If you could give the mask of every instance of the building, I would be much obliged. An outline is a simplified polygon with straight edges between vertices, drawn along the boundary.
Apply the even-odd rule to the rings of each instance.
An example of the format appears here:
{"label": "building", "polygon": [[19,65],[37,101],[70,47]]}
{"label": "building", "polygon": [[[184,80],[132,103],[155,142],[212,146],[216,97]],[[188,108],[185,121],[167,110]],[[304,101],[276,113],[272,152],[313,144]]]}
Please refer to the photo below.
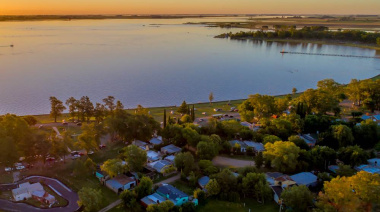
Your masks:
{"label": "building", "polygon": [[104,184],[104,183],[106,180],[108,176],[104,171],[100,170],[100,168],[98,168],[95,173],[95,175],[98,179],[100,182]]}
{"label": "building", "polygon": [[160,153],[159,152],[155,152],[155,151],[150,150],[148,151],[147,152],[147,158],[148,162],[152,162],[160,160],[162,158]]}
{"label": "building", "polygon": [[170,155],[172,154],[176,154],[182,151],[182,149],[172,144],[169,145],[161,148],[161,152],[162,154],[166,154]]}
{"label": "building", "polygon": [[339,168],[339,166],[337,165],[331,165],[327,167],[329,168],[328,169],[332,172],[336,174],[336,173]]}
{"label": "building", "polygon": [[163,137],[159,136],[157,137],[153,137],[149,142],[150,144],[155,145],[161,145],[163,143],[162,138]]}
{"label": "building", "polygon": [[148,164],[148,166],[152,168],[157,172],[163,174],[167,168],[168,168],[172,167],[173,163],[169,161],[165,160],[159,160]]}
{"label": "building", "polygon": [[122,191],[130,189],[136,186],[136,181],[135,179],[131,177],[127,177],[126,175],[122,174],[114,178],[106,181],[106,186],[112,190],[117,193],[119,193]]}
{"label": "building", "polygon": [[146,151],[149,150],[149,146],[148,143],[145,142],[140,140],[134,140],[132,143],[132,144],[137,146]]}
{"label": "building", "polygon": [[371,116],[365,115],[364,115],[360,117],[362,118],[360,119],[364,120],[371,119]]}
{"label": "building", "polygon": [[36,200],[41,202],[42,203],[48,204],[50,205],[55,203],[56,201],[55,197],[52,195],[44,191],[34,191],[32,194],[32,198]]}
{"label": "building", "polygon": [[253,130],[253,127],[254,125],[248,122],[240,122],[241,125],[245,127],[247,127],[252,130]]}
{"label": "building", "polygon": [[43,191],[44,193],[44,189],[43,186],[39,183],[30,184],[29,182],[25,182],[27,183],[20,184],[18,187],[18,188],[12,190],[12,195],[15,201],[20,201],[31,198],[32,197],[32,193],[36,191]]}
{"label": "building", "polygon": [[173,163],[174,165],[174,161],[176,156],[174,155],[168,155],[170,156],[166,156],[164,159],[168,161]]}
{"label": "building", "polygon": [[358,171],[365,171],[374,174],[380,174],[380,159],[378,158],[374,158],[367,160],[368,162],[368,164],[363,164],[354,168]]}
{"label": "building", "polygon": [[269,184],[270,185],[275,185],[275,179],[284,175],[284,174],[277,172],[269,172],[265,173],[267,181]]}
{"label": "building", "polygon": [[368,160],[369,165],[377,167],[380,167],[380,158],[373,158]]}
{"label": "building", "polygon": [[281,205],[281,203],[280,199],[283,189],[281,186],[271,186],[272,191],[273,189],[274,195],[274,200],[277,204]]}
{"label": "building", "polygon": [[231,140],[233,141],[229,141],[229,142],[231,146],[231,148],[240,147],[240,151],[242,152],[246,152],[248,146],[242,141],[236,140]]}
{"label": "building", "polygon": [[316,186],[318,181],[317,180],[317,176],[313,174],[310,172],[302,172],[294,175],[292,175],[289,177],[297,183],[297,185],[304,185],[308,187]]}
{"label": "building", "polygon": [[205,189],[205,187],[208,183],[210,180],[211,179],[207,176],[204,176],[198,179],[198,186],[203,189]]}
{"label": "building", "polygon": [[166,198],[162,196],[157,193],[154,193],[145,197],[140,200],[141,204],[145,207],[148,207],[150,205],[158,204],[165,201],[166,199]]}
{"label": "building", "polygon": [[289,187],[296,184],[295,180],[294,180],[290,177],[287,175],[283,175],[274,179],[274,184],[275,186],[279,186],[283,188]]}
{"label": "building", "polygon": [[157,189],[156,193],[164,197],[174,203],[175,206],[180,206],[185,203],[189,201],[189,196],[180,190],[168,184],[165,184],[163,185]]}
{"label": "building", "polygon": [[253,149],[256,153],[263,152],[265,149],[264,145],[261,143],[256,142],[252,141],[244,141],[244,144],[248,147],[254,148]]}
{"label": "building", "polygon": [[308,145],[310,147],[314,147],[317,141],[315,138],[314,138],[309,134],[303,134],[298,136],[305,141]]}

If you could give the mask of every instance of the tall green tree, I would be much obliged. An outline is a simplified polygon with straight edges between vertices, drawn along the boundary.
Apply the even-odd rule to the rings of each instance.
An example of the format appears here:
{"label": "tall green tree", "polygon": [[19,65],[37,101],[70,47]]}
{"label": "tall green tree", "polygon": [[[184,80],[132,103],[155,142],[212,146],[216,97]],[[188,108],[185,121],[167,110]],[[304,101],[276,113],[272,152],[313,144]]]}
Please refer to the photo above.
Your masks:
{"label": "tall green tree", "polygon": [[294,143],[290,142],[287,142],[277,141],[274,143],[266,143],[265,145],[265,149],[266,149],[263,153],[264,159],[267,160],[271,161],[271,165],[281,172],[289,172],[294,171],[297,165],[298,161],[299,154],[301,150]]}
{"label": "tall green tree", "polygon": [[338,141],[340,147],[345,147],[353,144],[354,138],[351,129],[345,125],[333,125],[332,128],[333,137]]}
{"label": "tall green tree", "polygon": [[186,102],[187,101],[183,101],[180,107],[178,107],[177,112],[181,114],[187,114],[188,112],[188,106]]}
{"label": "tall green tree", "polygon": [[84,124],[82,127],[82,135],[81,133],[78,137],[78,140],[76,144],[76,146],[82,149],[84,149],[88,152],[91,150],[97,150],[100,143],[100,137],[102,136],[102,132],[98,129],[98,126],[94,123],[90,123],[92,124]]}
{"label": "tall green tree", "polygon": [[70,116],[72,119],[76,119],[75,118],[77,114],[78,106],[78,99],[77,101],[74,97],[70,97],[70,98],[66,100],[65,104],[68,106]]}
{"label": "tall green tree", "polygon": [[106,107],[102,104],[98,103],[96,103],[96,106],[95,106],[93,115],[95,119],[98,124],[101,122],[103,122],[106,115],[107,109],[106,111]]}
{"label": "tall green tree", "polygon": [[167,124],[166,111],[166,109],[164,109],[163,122],[163,128],[165,128]]}
{"label": "tall green tree", "polygon": [[107,173],[107,175],[111,177],[112,178],[127,171],[128,169],[127,165],[123,165],[122,160],[120,159],[109,159],[103,163],[104,164],[100,166],[101,170]]}
{"label": "tall green tree", "polygon": [[133,171],[140,171],[144,168],[143,167],[147,161],[147,154],[145,151],[138,147],[134,145],[130,145],[124,148],[124,155],[128,164],[129,168]]}
{"label": "tall green tree", "polygon": [[61,113],[67,108],[62,104],[64,103],[56,98],[57,97],[51,96],[49,99],[51,104],[51,108],[50,115],[53,119],[54,117],[54,122],[57,122],[57,117],[63,114]]}
{"label": "tall green tree", "polygon": [[301,186],[294,186],[284,189],[284,190],[281,195],[281,199],[282,199],[286,206],[292,208],[292,211],[298,212],[302,212],[307,211],[310,206],[313,206],[313,201],[314,197],[313,195],[308,188],[304,185],[299,185]]}
{"label": "tall green tree", "polygon": [[265,203],[265,200],[269,200],[271,197],[272,192],[266,179],[265,174],[261,173],[248,173],[242,180],[243,191],[245,195],[250,196],[257,199],[257,200],[262,202]]}
{"label": "tall green tree", "polygon": [[122,204],[125,209],[133,210],[134,208],[135,210],[138,205],[137,196],[135,192],[130,190],[124,190],[120,195],[120,199],[122,200]]}
{"label": "tall green tree", "polygon": [[211,102],[215,99],[214,98],[213,92],[210,92],[209,97],[209,101],[211,105],[213,103]]}
{"label": "tall green tree", "polygon": [[176,155],[174,163],[175,163],[176,168],[182,172],[187,176],[189,175],[194,166],[194,159],[193,155],[189,152],[185,152],[187,153],[180,153]]}
{"label": "tall green tree", "polygon": [[139,185],[135,188],[136,196],[137,194],[137,199],[140,199],[148,195],[152,194],[153,184],[152,180],[149,177],[143,176],[140,181]]}
{"label": "tall green tree", "polygon": [[218,183],[215,179],[211,179],[206,185],[205,187],[207,191],[208,196],[215,196],[219,194],[220,192],[220,187]]}
{"label": "tall green tree", "polygon": [[88,96],[84,96],[79,100],[79,104],[78,107],[80,110],[82,118],[82,121],[86,121],[84,120],[86,119],[88,123],[90,119],[93,115],[94,111],[94,106],[92,102],[90,100]]}
{"label": "tall green tree", "polygon": [[100,208],[102,204],[103,198],[100,190],[98,190],[91,188],[87,187],[83,187],[78,193],[79,198],[78,205],[80,206],[84,206],[84,211],[89,212],[98,211]]}
{"label": "tall green tree", "polygon": [[112,114],[115,108],[115,102],[114,104],[115,99],[116,98],[112,96],[108,96],[108,97],[103,99],[103,101],[108,108],[109,115],[110,114]]}

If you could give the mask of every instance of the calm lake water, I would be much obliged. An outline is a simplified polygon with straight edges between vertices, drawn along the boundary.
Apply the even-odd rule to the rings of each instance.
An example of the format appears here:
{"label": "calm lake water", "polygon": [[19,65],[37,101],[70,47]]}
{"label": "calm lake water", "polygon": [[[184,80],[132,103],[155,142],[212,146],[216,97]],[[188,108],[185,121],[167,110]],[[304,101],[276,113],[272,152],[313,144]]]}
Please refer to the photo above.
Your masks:
{"label": "calm lake water", "polygon": [[[185,25],[181,23],[206,21],[225,20],[216,18],[200,19],[187,19],[161,20],[97,20],[18,22],[0,22],[0,114],[13,113],[21,115],[49,113],[49,96],[55,96],[63,101],[72,96],[79,98],[86,94],[96,103],[108,95],[112,95],[121,100],[125,107],[131,108],[141,103],[144,107],[153,106],[178,105],[184,100],[193,103],[208,100],[208,93],[213,92],[216,100],[225,100],[245,98],[250,94],[260,93],[265,94],[289,94],[294,86],[300,91],[316,86],[317,81],[327,78],[332,78],[341,83],[348,83],[352,78],[363,79],[380,74],[380,59],[370,59],[304,55],[281,55],[280,50],[290,51],[373,56],[380,56],[380,51],[333,45],[299,44],[251,41],[234,41],[226,39],[215,39],[214,36],[228,31],[240,31],[240,29],[231,29],[209,28],[199,25]],[[14,44],[14,49],[7,46]]]}

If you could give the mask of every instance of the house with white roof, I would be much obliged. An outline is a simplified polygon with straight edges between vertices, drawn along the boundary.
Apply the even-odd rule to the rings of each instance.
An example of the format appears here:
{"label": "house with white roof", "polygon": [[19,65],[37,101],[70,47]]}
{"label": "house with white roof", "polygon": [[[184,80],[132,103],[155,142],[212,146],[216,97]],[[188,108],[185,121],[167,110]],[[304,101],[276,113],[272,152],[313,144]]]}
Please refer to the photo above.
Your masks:
{"label": "house with white roof", "polygon": [[30,184],[29,182],[25,182],[27,183],[20,184],[18,187],[18,188],[12,190],[12,195],[15,200],[16,201],[20,201],[31,198],[33,193],[33,192],[38,191],[44,191],[44,190],[43,186],[39,183]]}
{"label": "house with white roof", "polygon": [[162,157],[160,153],[155,151],[150,150],[148,151],[147,152],[147,160],[149,163],[152,162],[160,160]]}

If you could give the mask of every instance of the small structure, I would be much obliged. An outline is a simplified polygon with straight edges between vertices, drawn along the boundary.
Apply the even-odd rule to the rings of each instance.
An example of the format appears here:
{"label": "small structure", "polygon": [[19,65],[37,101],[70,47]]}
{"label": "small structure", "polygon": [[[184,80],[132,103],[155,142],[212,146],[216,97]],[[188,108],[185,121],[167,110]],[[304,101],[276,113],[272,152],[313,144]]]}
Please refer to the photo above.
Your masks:
{"label": "small structure", "polygon": [[149,142],[150,144],[155,145],[159,145],[163,143],[162,138],[163,137],[159,136],[157,137],[153,137]]}
{"label": "small structure", "polygon": [[176,154],[182,151],[182,149],[172,144],[169,145],[161,148],[161,152],[162,154],[166,154],[170,155],[172,154]]}
{"label": "small structure", "polygon": [[284,174],[277,172],[268,172],[266,173],[265,173],[267,181],[270,185],[275,185],[275,179],[284,175]]}
{"label": "small structure", "polygon": [[305,141],[308,145],[310,147],[314,147],[317,141],[315,138],[314,138],[309,134],[303,134],[298,136]]}
{"label": "small structure", "polygon": [[100,170],[100,168],[98,168],[95,173],[95,175],[102,184],[104,184],[104,183],[106,180],[108,176],[104,171]]}
{"label": "small structure", "polygon": [[148,207],[149,205],[160,204],[160,203],[165,201],[166,199],[166,198],[162,196],[157,193],[153,193],[153,194],[147,196],[141,199],[140,202],[144,207]]}
{"label": "small structure", "polygon": [[148,143],[145,142],[140,140],[134,140],[132,143],[132,144],[137,146],[146,151],[149,150],[149,146]]}
{"label": "small structure", "polygon": [[331,165],[327,167],[329,168],[328,169],[332,172],[336,174],[336,173],[339,168],[339,166],[337,165]]}
{"label": "small structure", "polygon": [[205,187],[208,183],[210,180],[211,179],[207,176],[204,176],[198,179],[198,186],[203,189],[205,189]]}
{"label": "small structure", "polygon": [[237,147],[238,146],[240,147],[240,151],[242,152],[246,152],[246,150],[248,146],[242,141],[236,140],[231,140],[233,141],[229,141],[229,142],[231,146],[231,148]]}
{"label": "small structure", "polygon": [[150,150],[148,151],[147,152],[147,158],[148,162],[152,162],[157,161],[161,159],[161,154],[157,152]]}
{"label": "small structure", "polygon": [[296,184],[295,180],[294,180],[290,177],[287,175],[283,175],[274,179],[274,184],[275,186],[279,186],[283,188],[289,187]]}
{"label": "small structure", "polygon": [[261,143],[256,142],[252,141],[244,141],[244,145],[245,143],[247,147],[249,147],[253,148],[253,149],[256,153],[263,152],[265,149],[264,145]]}
{"label": "small structure", "polygon": [[12,194],[15,201],[20,201],[31,198],[34,191],[41,191],[45,192],[43,186],[39,183],[30,184],[29,182],[25,182],[27,183],[20,184],[18,187],[18,188],[12,190]]}
{"label": "small structure", "polygon": [[367,160],[369,165],[376,167],[380,167],[380,158],[371,158],[373,159],[369,159]]}
{"label": "small structure", "polygon": [[365,171],[374,174],[380,174],[380,159],[378,158],[374,158],[367,160],[368,162],[368,164],[364,164],[356,167],[354,168],[358,171]]}
{"label": "small structure", "polygon": [[44,191],[34,191],[32,194],[32,198],[41,202],[41,203],[50,204],[54,204],[56,201],[55,197],[52,195]]}
{"label": "small structure", "polygon": [[180,190],[168,184],[165,184],[163,185],[157,189],[156,193],[160,195],[173,202],[175,206],[180,206],[185,203],[189,201],[189,196]]}
{"label": "small structure", "polygon": [[313,174],[310,172],[303,172],[290,176],[297,184],[298,185],[304,185],[308,187],[316,186],[317,184],[317,176]]}
{"label": "small structure", "polygon": [[362,121],[363,120],[366,120],[371,119],[371,116],[365,115],[361,116]]}
{"label": "small structure", "polygon": [[159,173],[162,173],[163,174],[167,168],[171,167],[173,163],[169,162],[171,161],[163,160],[159,160],[148,164],[148,166],[152,168]]}
{"label": "small structure", "polygon": [[168,161],[173,163],[174,165],[174,161],[176,156],[174,155],[168,155],[170,156],[166,156],[164,159]]}
{"label": "small structure", "polygon": [[117,193],[119,193],[122,191],[130,189],[136,186],[136,180],[133,178],[125,176],[127,175],[121,174],[114,178],[106,181],[106,186],[112,190]]}

